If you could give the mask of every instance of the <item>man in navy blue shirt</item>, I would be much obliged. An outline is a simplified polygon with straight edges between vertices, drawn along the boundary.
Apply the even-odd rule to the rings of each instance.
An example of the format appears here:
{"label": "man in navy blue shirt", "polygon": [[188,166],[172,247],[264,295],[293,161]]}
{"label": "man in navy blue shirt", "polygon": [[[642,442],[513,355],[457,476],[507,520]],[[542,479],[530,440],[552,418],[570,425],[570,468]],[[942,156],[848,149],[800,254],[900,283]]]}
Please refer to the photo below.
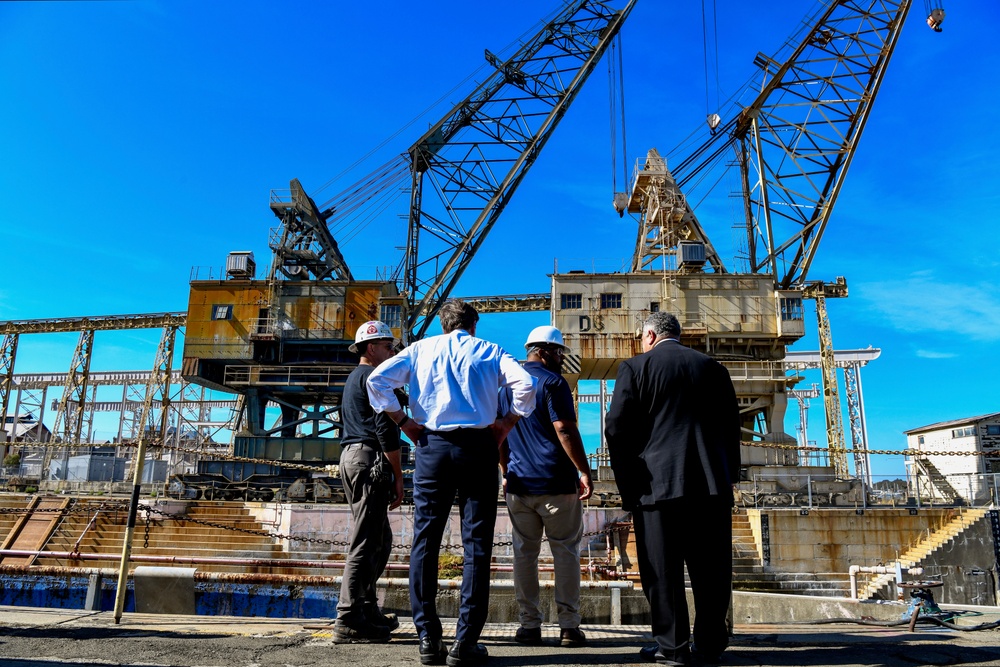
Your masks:
{"label": "man in navy blue shirt", "polygon": [[[541,643],[542,614],[539,598],[538,561],[543,531],[548,540],[555,570],[555,600],[561,634],[559,643],[565,647],[583,646],[587,640],[579,628],[580,568],[579,546],[583,532],[582,502],[593,493],[589,467],[578,428],[571,390],[561,371],[566,348],[560,331],[553,326],[540,326],[531,331],[525,344],[528,355],[524,368],[533,376],[536,385],[535,408],[531,415],[520,420],[510,432],[500,453],[505,492],[513,534],[515,595],[519,608],[520,626],[514,640],[529,645]],[[505,414],[511,402],[511,391],[507,389],[500,394],[499,414]]]}

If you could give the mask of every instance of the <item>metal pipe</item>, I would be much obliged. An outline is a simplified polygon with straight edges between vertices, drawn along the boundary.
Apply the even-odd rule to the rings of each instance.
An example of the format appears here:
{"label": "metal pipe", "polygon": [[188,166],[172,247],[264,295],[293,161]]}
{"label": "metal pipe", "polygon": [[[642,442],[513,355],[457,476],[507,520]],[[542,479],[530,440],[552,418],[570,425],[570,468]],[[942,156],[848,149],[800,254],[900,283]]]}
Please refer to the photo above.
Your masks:
{"label": "metal pipe", "polygon": [[[857,573],[862,573],[885,574],[892,573],[898,576],[899,568],[897,563],[891,566],[865,566],[851,565],[849,568],[851,599],[858,599]],[[923,568],[915,567],[907,569],[907,574],[919,575],[923,573]]]}
{"label": "metal pipe", "polygon": [[[234,565],[264,567],[304,568],[321,569],[344,569],[345,561],[284,559],[213,557],[150,555],[140,555],[132,554],[129,559],[134,562],[177,564]],[[69,560],[82,560],[117,561],[121,557],[110,553],[87,553],[0,549],[0,557],[20,557],[53,558]],[[385,569],[391,571],[409,571],[409,563],[388,563]],[[493,564],[490,569],[495,572],[513,572],[513,566]],[[554,566],[539,566],[538,572],[554,572]],[[581,572],[590,572],[590,567],[581,563]]]}
{"label": "metal pipe", "polygon": [[[196,571],[193,578],[197,581],[210,581],[226,583],[294,583],[318,585],[339,585],[342,578],[319,575],[247,573],[214,572]],[[82,577],[91,575],[112,576],[118,572],[112,568],[82,568],[54,566],[0,565],[0,574],[26,574],[46,576],[62,576],[73,575]],[[630,581],[589,581],[585,580],[580,582],[581,588],[598,589],[610,589],[618,592],[619,610],[620,617],[620,590],[625,589],[634,589],[634,584]],[[402,585],[408,587],[409,583],[408,579],[383,578],[379,583],[389,587]],[[439,588],[455,589],[461,587],[461,580],[438,580]],[[505,589],[514,588],[514,580],[499,580],[491,582],[491,587]],[[543,588],[554,588],[555,582],[551,580],[543,580],[538,583]],[[133,560],[140,560],[137,555]]]}

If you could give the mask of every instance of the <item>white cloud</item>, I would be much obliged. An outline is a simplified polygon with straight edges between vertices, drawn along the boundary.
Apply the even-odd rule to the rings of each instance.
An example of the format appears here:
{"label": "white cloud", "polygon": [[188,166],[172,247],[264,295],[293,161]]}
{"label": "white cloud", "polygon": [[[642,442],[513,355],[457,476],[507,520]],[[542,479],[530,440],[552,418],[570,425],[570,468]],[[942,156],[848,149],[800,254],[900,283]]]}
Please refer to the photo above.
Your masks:
{"label": "white cloud", "polygon": [[941,352],[930,350],[918,349],[915,353],[917,357],[928,359],[947,359],[954,358],[958,356],[956,353],[946,352]]}
{"label": "white cloud", "polygon": [[991,282],[947,282],[935,280],[931,272],[924,270],[899,280],[889,280],[859,286],[858,296],[869,304],[885,323],[903,332],[941,332],[946,329],[950,335],[986,342],[1000,341],[1000,286]]}

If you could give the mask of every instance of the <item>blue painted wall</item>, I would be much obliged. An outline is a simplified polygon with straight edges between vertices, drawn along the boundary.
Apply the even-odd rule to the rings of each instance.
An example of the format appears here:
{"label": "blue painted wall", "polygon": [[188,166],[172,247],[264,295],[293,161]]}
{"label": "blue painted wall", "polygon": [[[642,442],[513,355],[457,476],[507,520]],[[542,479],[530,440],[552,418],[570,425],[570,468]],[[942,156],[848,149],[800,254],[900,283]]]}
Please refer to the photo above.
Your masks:
{"label": "blue painted wall", "polygon": [[[196,582],[195,589],[196,614],[201,615],[216,615],[287,618],[335,618],[339,591],[337,587],[305,587],[296,585],[234,584],[207,582]],[[89,581],[86,577],[79,576],[2,575],[0,579],[0,605],[74,609],[84,609]],[[109,578],[102,581],[101,611],[114,610],[115,592],[115,581]],[[125,612],[134,612],[134,595],[130,581],[126,596]]]}

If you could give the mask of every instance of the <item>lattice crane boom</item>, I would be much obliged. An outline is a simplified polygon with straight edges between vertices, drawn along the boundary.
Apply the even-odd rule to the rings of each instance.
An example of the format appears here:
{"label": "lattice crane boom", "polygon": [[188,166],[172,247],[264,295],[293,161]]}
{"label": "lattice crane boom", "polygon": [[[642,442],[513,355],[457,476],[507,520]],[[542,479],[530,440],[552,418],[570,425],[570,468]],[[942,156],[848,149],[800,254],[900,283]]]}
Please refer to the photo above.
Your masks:
{"label": "lattice crane boom", "polygon": [[632,9],[635,0],[629,0],[621,10],[607,0],[575,0],[503,62],[487,51],[486,58],[496,70],[471,94],[448,113],[409,149],[411,176],[411,197],[406,252],[402,266],[404,290],[410,305],[407,326],[411,339],[421,338],[439,308],[451,292],[541,150]]}
{"label": "lattice crane boom", "polygon": [[762,73],[761,93],[740,114],[731,133],[736,142],[744,192],[750,271],[772,273],[781,289],[804,285],[878,92],[912,0],[829,0],[816,20],[811,22],[789,58],[780,63],[759,53],[755,61]]}

